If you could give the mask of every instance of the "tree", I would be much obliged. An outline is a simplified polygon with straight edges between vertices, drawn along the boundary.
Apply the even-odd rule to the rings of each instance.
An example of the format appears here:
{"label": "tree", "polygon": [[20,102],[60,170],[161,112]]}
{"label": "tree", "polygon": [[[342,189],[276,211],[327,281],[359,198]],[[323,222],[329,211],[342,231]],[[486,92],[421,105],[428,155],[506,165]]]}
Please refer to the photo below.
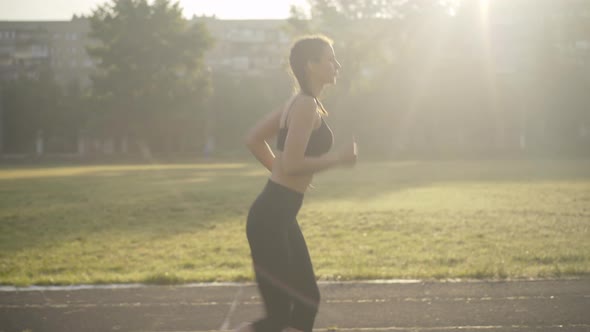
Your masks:
{"label": "tree", "polygon": [[177,3],[172,4],[169,0],[155,0],[152,5],[146,0],[114,0],[95,9],[90,18],[91,26],[90,37],[98,42],[88,48],[88,54],[98,60],[98,71],[92,77],[95,108],[100,114],[96,120],[104,137],[132,138],[158,150],[167,151],[179,148],[189,135],[194,142],[201,141],[199,126],[203,125],[204,103],[210,92],[209,74],[203,63],[203,55],[212,45],[212,39],[203,23],[190,23],[183,19],[181,9]]}
{"label": "tree", "polygon": [[243,134],[263,115],[280,107],[288,97],[291,92],[289,88],[293,82],[283,69],[264,72],[261,76],[236,75],[230,72],[218,71],[214,74],[213,83],[215,92],[211,100],[212,119],[216,131],[210,135],[215,139],[215,144],[219,151],[224,151],[232,153],[236,151],[246,151],[243,147]]}
{"label": "tree", "polygon": [[421,151],[428,155],[456,152],[468,154],[522,152],[535,144],[547,150],[550,142],[560,150],[567,145],[586,144],[590,139],[590,123],[588,108],[588,55],[589,2],[582,0],[496,0],[487,2],[447,0],[388,1],[370,0],[309,0],[311,11],[306,15],[301,9],[293,8],[289,26],[294,34],[322,32],[334,39],[336,54],[343,66],[337,87],[328,90],[326,104],[337,109],[334,117],[340,130],[356,132],[363,152],[372,149],[379,157],[400,150]]}
{"label": "tree", "polygon": [[34,151],[34,144],[39,134],[44,138],[61,136],[62,131],[58,124],[61,105],[63,101],[63,94],[59,86],[55,81],[52,74],[49,70],[43,70],[35,77],[21,77],[17,80],[4,82],[2,88],[3,96],[2,100],[3,104],[4,146],[5,151],[13,153],[29,153]]}

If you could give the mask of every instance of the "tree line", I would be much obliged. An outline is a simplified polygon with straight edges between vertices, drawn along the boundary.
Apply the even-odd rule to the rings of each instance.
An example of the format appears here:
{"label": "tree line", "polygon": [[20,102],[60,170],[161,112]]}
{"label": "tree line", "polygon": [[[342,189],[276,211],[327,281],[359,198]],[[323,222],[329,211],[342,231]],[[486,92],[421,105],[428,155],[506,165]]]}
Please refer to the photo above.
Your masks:
{"label": "tree line", "polygon": [[[578,0],[497,0],[487,7],[483,1],[461,1],[416,0],[407,2],[364,0],[309,0],[310,12],[293,7],[284,29],[292,37],[310,33],[324,33],[333,39],[336,54],[343,66],[338,84],[328,89],[322,98],[330,112],[329,121],[335,129],[337,139],[354,133],[364,154],[380,158],[470,156],[487,157],[528,153],[581,155],[590,151],[590,54],[590,15],[590,3]],[[57,86],[48,69],[35,78],[2,83],[4,152],[34,152],[41,135],[49,151],[104,153],[152,153],[184,153],[198,156],[205,150],[219,156],[236,156],[244,153],[241,136],[263,114],[277,108],[293,90],[293,81],[285,68],[254,77],[207,70],[203,56],[216,44],[204,22],[185,20],[179,5],[167,0],[113,0],[97,8],[90,17],[92,43],[86,51],[99,62],[89,90],[82,90],[75,82],[65,87]],[[501,25],[493,19],[506,19]]]}

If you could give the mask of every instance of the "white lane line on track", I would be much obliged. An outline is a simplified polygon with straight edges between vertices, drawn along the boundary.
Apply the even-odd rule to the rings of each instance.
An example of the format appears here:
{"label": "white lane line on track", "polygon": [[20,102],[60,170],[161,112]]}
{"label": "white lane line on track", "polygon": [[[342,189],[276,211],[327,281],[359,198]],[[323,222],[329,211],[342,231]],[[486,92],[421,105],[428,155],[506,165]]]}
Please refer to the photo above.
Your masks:
{"label": "white lane line on track", "polygon": [[[261,305],[262,301],[239,301],[240,292],[239,290],[233,302],[201,301],[203,302],[193,301],[189,302],[185,301],[175,302],[131,302],[109,303],[60,303],[24,304],[0,304],[0,309],[51,308],[85,308],[108,307],[162,307],[185,306],[191,306],[195,307],[202,306],[229,306],[228,318],[238,305]],[[396,298],[358,299],[328,299],[323,302],[327,304],[365,304],[395,302],[417,302],[421,303],[428,302],[468,302],[470,303],[480,301],[516,301],[539,300],[555,300],[563,297],[558,296],[524,296],[492,297],[488,297],[478,298],[463,298],[417,297]],[[590,298],[590,295],[569,295],[564,297],[571,298]]]}
{"label": "white lane line on track", "polygon": [[232,303],[228,312],[220,328],[220,330],[224,330],[228,329],[231,323],[231,317],[237,306],[240,295],[241,297],[242,291],[242,287],[240,287],[235,295],[233,303]]}
{"label": "white lane line on track", "polygon": [[[348,331],[352,332],[377,331],[410,331],[414,332],[425,331],[429,331],[480,330],[528,330],[536,330],[543,331],[549,329],[589,328],[590,328],[590,324],[560,324],[558,325],[508,325],[468,326],[448,326],[426,327],[413,326],[405,327],[399,327],[395,326],[389,327],[367,327],[345,328],[341,327],[329,328],[317,328],[312,331],[316,332],[333,332]],[[142,330],[142,332],[229,332],[232,330],[156,330],[148,331]]]}
{"label": "white lane line on track", "polygon": [[[166,286],[135,283],[125,284],[116,284],[96,285],[86,284],[67,286],[29,286],[25,287],[5,286],[0,286],[0,292],[15,292],[38,291],[64,291],[98,289],[118,289],[141,288],[152,288],[159,287],[182,288],[209,287],[232,287],[255,286],[255,282],[214,282],[212,283],[192,283]],[[352,285],[356,284],[360,285],[373,284],[379,285],[398,284],[418,284],[422,283],[429,284],[469,284],[522,283],[547,282],[564,282],[586,280],[582,278],[567,278],[553,279],[549,278],[545,279],[541,278],[517,279],[504,279],[500,280],[492,279],[462,279],[447,279],[432,281],[428,281],[417,279],[386,279],[364,280],[338,281],[318,281],[318,285]]]}

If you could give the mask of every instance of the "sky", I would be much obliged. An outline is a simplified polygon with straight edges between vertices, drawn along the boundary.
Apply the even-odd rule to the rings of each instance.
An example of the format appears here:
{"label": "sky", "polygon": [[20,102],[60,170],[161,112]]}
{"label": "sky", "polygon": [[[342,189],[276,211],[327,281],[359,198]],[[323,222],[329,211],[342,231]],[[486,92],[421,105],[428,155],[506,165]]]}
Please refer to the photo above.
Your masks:
{"label": "sky", "polygon": [[[176,0],[184,10],[184,17],[192,17],[193,14],[200,15],[204,14],[209,15],[215,14],[219,19],[283,19],[289,16],[290,5],[307,6],[307,0]],[[0,20],[69,20],[75,14],[88,14],[100,4],[112,1],[110,0],[0,0]]]}

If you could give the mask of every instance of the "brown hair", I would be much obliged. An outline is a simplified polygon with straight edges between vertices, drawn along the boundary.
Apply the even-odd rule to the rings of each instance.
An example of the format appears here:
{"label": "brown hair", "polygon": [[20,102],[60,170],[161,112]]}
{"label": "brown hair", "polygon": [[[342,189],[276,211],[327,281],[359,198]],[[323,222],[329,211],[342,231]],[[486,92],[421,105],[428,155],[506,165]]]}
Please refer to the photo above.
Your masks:
{"label": "brown hair", "polygon": [[334,43],[331,39],[323,35],[313,35],[299,38],[292,46],[289,60],[292,73],[297,81],[302,92],[313,97],[325,116],[327,112],[316,96],[314,96],[308,86],[308,79],[306,76],[306,66],[309,61],[319,61],[323,53],[326,46],[330,46]]}

